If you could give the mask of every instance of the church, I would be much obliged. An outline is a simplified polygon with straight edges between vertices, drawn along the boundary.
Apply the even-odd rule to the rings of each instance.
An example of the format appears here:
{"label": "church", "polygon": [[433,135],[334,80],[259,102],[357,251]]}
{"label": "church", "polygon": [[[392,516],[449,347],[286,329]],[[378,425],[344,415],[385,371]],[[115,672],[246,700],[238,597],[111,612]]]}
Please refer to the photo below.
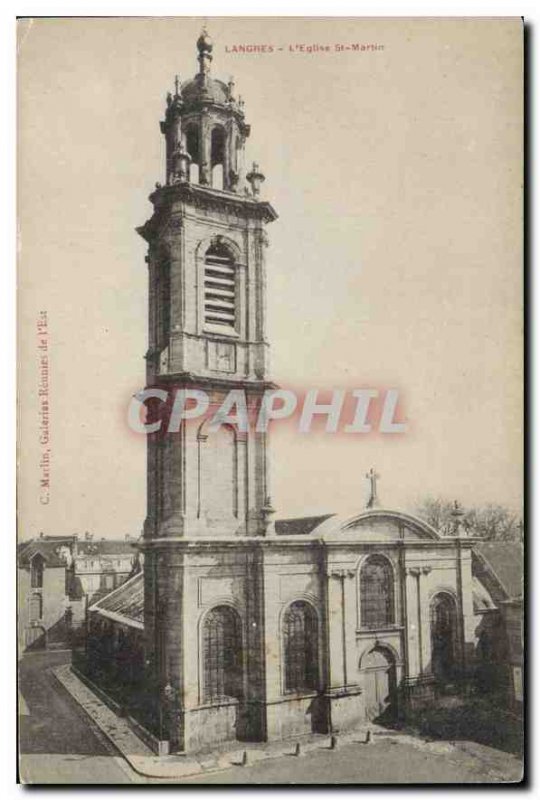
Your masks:
{"label": "church", "polygon": [[[464,531],[457,504],[453,536],[442,536],[426,522],[407,513],[380,508],[377,497],[377,475],[370,471],[371,500],[357,515],[278,519],[270,499],[267,432],[224,426],[214,433],[206,423],[181,426],[177,433],[147,436],[147,515],[140,544],[145,568],[90,608],[86,654],[93,681],[105,689],[115,667],[126,705],[157,741],[166,742],[170,752],[189,753],[230,741],[273,741],[311,733],[338,733],[430,701],[440,685],[467,686],[475,669],[481,611],[495,608],[489,591],[475,572],[475,540]],[[192,80],[175,82],[160,128],[166,143],[166,181],[152,192],[153,216],[137,231],[148,244],[149,312],[146,387],[202,389],[218,404],[231,389],[241,389],[254,407],[271,384],[269,377],[265,311],[267,228],[278,216],[270,203],[260,197],[264,175],[256,164],[245,172],[242,154],[251,129],[234,85],[212,77],[213,44],[204,30],[197,42],[198,72]]]}

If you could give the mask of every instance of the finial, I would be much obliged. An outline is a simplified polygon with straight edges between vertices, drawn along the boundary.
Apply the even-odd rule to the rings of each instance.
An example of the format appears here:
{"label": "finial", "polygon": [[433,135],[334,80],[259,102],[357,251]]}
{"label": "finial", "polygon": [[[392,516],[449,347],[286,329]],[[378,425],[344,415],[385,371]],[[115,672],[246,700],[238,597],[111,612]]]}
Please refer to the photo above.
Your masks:
{"label": "finial", "polygon": [[372,467],[365,477],[370,481],[370,495],[368,501],[366,505],[367,508],[373,508],[379,504],[377,492],[377,481],[380,476]]}
{"label": "finial", "polygon": [[199,52],[198,58],[200,66],[200,74],[208,74],[210,70],[210,63],[212,59],[213,42],[204,26],[197,41],[197,48]]}
{"label": "finial", "polygon": [[263,523],[265,534],[269,533],[272,527],[271,518],[276,512],[272,505],[271,499],[268,495],[265,500],[265,504],[261,509],[261,515]]}
{"label": "finial", "polygon": [[452,515],[457,517],[462,516],[463,516],[464,512],[458,500],[456,499],[455,499],[453,504]]}
{"label": "finial", "polygon": [[228,87],[229,99],[234,99],[234,92],[235,84],[234,77],[230,76],[228,83]]}
{"label": "finial", "polygon": [[253,195],[256,197],[260,194],[260,188],[266,177],[261,173],[259,169],[259,165],[257,162],[253,162],[252,169],[250,173],[246,177],[246,179],[251,185]]}
{"label": "finial", "polygon": [[191,158],[187,152],[183,141],[181,139],[177,144],[173,154],[173,183],[182,183],[189,182],[189,173]]}
{"label": "finial", "polygon": [[175,77],[175,97],[176,99],[179,95],[180,81],[178,73]]}
{"label": "finial", "polygon": [[467,532],[465,528],[463,523],[463,519],[465,514],[464,510],[457,499],[454,502],[453,507],[451,513],[452,519],[453,517],[452,534],[455,536],[466,536]]}

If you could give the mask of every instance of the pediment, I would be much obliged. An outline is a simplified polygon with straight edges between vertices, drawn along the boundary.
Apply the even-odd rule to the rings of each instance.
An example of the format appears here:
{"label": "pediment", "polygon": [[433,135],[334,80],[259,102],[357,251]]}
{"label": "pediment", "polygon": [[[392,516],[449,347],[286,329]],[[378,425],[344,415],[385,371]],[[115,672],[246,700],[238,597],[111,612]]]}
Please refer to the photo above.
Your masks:
{"label": "pediment", "polygon": [[356,539],[367,542],[427,541],[438,540],[440,536],[435,529],[423,520],[406,513],[392,510],[371,509],[358,515],[344,519],[334,517],[312,532],[325,538],[338,539]]}

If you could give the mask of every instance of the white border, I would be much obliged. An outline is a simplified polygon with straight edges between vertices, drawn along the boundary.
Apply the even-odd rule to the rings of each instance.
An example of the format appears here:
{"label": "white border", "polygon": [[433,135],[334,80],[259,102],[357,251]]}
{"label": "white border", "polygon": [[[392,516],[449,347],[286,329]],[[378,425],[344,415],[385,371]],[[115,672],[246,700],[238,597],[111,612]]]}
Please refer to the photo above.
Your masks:
{"label": "white border", "polygon": [[[23,790],[15,785],[15,613],[15,500],[14,454],[15,450],[15,270],[15,124],[15,16],[261,16],[492,16],[523,16],[533,30],[540,16],[538,3],[531,0],[491,0],[421,2],[367,2],[363,0],[335,0],[331,3],[313,2],[292,2],[288,0],[261,0],[257,3],[229,1],[226,5],[215,0],[202,3],[161,0],[139,2],[116,0],[100,1],[26,2],[4,1],[0,9],[0,116],[3,134],[0,149],[0,173],[2,177],[1,218],[4,229],[0,242],[3,257],[0,262],[0,296],[3,300],[0,318],[3,366],[1,399],[2,441],[2,463],[0,508],[2,512],[2,548],[1,571],[4,652],[1,675],[3,723],[0,729],[0,785],[3,798],[11,798]],[[534,318],[533,308],[538,308],[539,280],[533,284],[534,255],[531,251],[531,303],[529,311],[531,322]],[[537,640],[540,615],[537,598],[531,599],[531,637]],[[534,330],[532,365],[537,378],[540,365],[539,326]],[[529,757],[530,776],[534,786],[536,771],[532,765],[538,762],[539,739],[535,736]],[[539,487],[531,478],[530,497],[531,507],[530,522],[534,521]],[[538,128],[537,108],[529,107],[529,131],[533,148],[532,132]],[[530,574],[540,572],[540,550],[537,545],[531,557]],[[533,644],[529,643],[529,692],[535,677]],[[531,470],[540,436],[531,426]],[[529,710],[529,729],[537,718],[539,692],[535,691],[536,702]],[[536,75],[535,60],[531,51],[529,82],[532,88]],[[539,177],[531,158],[529,182]],[[474,796],[474,790],[458,787],[461,797]],[[538,210],[531,209],[530,230],[538,220]],[[536,397],[537,382],[531,376],[531,400]],[[117,790],[112,787],[99,795],[113,797]],[[293,797],[297,789],[280,792],[281,797]],[[376,791],[377,796],[394,794],[397,790]],[[528,529],[528,541],[532,543],[536,530]],[[333,796],[336,791],[329,788],[319,796]],[[363,796],[372,795],[375,790],[361,789]],[[450,789],[437,794],[450,796]]]}

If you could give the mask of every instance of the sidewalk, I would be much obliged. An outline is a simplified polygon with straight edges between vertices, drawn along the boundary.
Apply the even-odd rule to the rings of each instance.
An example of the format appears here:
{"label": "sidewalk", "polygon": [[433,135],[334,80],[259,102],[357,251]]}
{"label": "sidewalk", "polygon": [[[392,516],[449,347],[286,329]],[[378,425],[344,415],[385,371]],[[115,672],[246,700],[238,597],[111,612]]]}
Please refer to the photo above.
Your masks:
{"label": "sidewalk", "polygon": [[[232,743],[228,746],[224,745],[210,753],[186,756],[182,755],[156,756],[150,749],[134,732],[127,720],[117,715],[88,688],[71,670],[70,665],[62,665],[52,670],[57,680],[84,710],[126,760],[134,771],[147,778],[178,779],[224,770],[234,767],[252,765],[263,760],[305,754],[319,749],[332,750],[332,736],[315,734],[282,742],[264,743]],[[338,736],[334,746],[339,748],[340,744],[353,743],[369,744],[366,739],[373,739],[373,735],[384,734],[385,738],[390,738],[388,731],[373,724],[352,732]],[[401,734],[394,734],[401,741],[414,738]]]}

